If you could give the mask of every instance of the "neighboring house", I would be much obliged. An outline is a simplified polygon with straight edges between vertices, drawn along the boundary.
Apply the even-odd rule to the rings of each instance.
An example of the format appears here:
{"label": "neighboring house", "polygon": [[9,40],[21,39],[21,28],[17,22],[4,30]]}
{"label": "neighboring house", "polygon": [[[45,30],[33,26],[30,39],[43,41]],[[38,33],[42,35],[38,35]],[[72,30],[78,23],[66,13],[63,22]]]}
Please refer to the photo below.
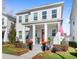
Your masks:
{"label": "neighboring house", "polygon": [[39,6],[34,8],[28,9],[21,12],[16,13],[16,18],[17,16],[16,20],[17,18],[16,23],[16,33],[17,31],[16,35],[19,39],[19,40],[24,42],[25,43],[27,39],[32,39],[33,40],[33,44],[39,44],[41,41],[42,40],[48,41],[47,40],[49,36],[52,40],[53,42],[53,39],[58,31],[59,31],[59,29],[61,25],[63,18],[62,20],[63,8],[64,2],[58,2],[60,3],[56,3],[45,5]]}
{"label": "neighboring house", "polygon": [[72,41],[76,41],[77,43],[77,0],[73,0],[72,8],[70,18],[70,40]]}
{"label": "neighboring house", "polygon": [[7,42],[8,40],[8,34],[12,23],[15,23],[16,19],[12,16],[7,14],[2,13],[2,40],[3,42]]}

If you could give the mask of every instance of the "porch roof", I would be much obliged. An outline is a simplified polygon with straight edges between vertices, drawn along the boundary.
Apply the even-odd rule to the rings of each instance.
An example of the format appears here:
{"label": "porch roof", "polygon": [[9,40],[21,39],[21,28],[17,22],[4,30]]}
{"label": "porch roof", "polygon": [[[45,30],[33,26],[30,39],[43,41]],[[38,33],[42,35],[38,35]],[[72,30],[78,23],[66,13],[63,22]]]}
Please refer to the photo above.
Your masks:
{"label": "porch roof", "polygon": [[61,22],[62,24],[63,20],[57,20],[59,19],[55,20],[51,20],[41,21],[34,21],[22,23],[22,25],[30,25],[35,24],[39,24],[42,23],[40,24],[45,23],[57,22]]}

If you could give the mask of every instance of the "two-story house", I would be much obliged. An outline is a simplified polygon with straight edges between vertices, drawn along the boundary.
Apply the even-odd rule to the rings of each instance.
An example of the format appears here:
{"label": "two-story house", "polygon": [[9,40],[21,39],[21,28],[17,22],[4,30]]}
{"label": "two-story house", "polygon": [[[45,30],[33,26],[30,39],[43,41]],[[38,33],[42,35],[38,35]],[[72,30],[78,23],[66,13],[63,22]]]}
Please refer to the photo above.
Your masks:
{"label": "two-story house", "polygon": [[25,10],[21,12],[16,13],[16,18],[17,16],[16,20],[17,18],[16,23],[16,33],[17,31],[16,35],[19,39],[19,40],[24,42],[25,43],[27,39],[32,39],[33,40],[33,44],[39,44],[40,43],[42,39],[46,41],[47,41],[48,37],[50,37],[53,41],[53,39],[58,31],[59,31],[60,25],[61,27],[62,20],[63,8],[64,2],[57,2],[59,3],[54,3],[40,6]]}
{"label": "two-story house", "polygon": [[16,22],[16,18],[10,15],[2,13],[2,40],[3,42],[7,42],[8,40],[8,35],[11,25],[11,24]]}
{"label": "two-story house", "polygon": [[71,11],[70,18],[70,40],[73,41],[77,42],[77,0],[72,0],[73,2]]}

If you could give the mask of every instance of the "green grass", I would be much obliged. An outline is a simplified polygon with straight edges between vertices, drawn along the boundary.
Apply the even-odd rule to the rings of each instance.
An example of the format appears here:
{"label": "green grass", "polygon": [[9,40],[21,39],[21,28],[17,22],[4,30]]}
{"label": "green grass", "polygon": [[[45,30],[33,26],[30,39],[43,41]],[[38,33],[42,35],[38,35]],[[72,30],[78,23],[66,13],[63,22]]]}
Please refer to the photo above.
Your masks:
{"label": "green grass", "polygon": [[70,48],[68,50],[70,54],[77,57],[77,52],[75,48],[68,47]]}
{"label": "green grass", "polygon": [[12,48],[8,47],[6,48],[2,48],[2,53],[15,55],[19,56],[23,54],[28,52],[29,50],[25,48]]}
{"label": "green grass", "polygon": [[55,53],[51,53],[51,54],[43,57],[42,59],[76,59],[76,57],[72,55],[67,53],[65,54]]}
{"label": "green grass", "polygon": [[53,53],[49,53],[49,51],[47,52],[39,53],[38,56],[41,55],[42,59],[77,59],[77,57],[71,54],[70,53],[70,52],[75,53],[76,53],[75,49],[70,47],[69,48],[67,52],[59,52]]}
{"label": "green grass", "polygon": [[13,52],[12,49],[13,48],[2,48],[2,52],[7,54],[11,54]]}
{"label": "green grass", "polygon": [[61,57],[56,54],[50,54],[48,55],[43,57],[42,59],[61,59]]}
{"label": "green grass", "polygon": [[68,50],[70,52],[76,52],[76,49],[71,47],[69,47]]}
{"label": "green grass", "polygon": [[59,55],[60,57],[64,57],[61,59],[76,59],[76,57],[72,55],[68,52],[67,52],[63,54],[59,53],[56,54]]}

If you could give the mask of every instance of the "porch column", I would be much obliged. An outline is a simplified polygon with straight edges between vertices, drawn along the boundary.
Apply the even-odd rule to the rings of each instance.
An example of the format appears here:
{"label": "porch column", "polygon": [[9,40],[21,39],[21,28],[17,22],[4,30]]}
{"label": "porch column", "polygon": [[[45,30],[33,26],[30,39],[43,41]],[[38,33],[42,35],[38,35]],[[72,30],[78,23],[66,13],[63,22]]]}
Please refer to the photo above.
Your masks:
{"label": "porch column", "polygon": [[47,24],[44,24],[44,34],[45,32],[44,38],[46,42],[47,40]]}
{"label": "porch column", "polygon": [[23,30],[22,36],[23,42],[24,43],[26,43],[25,35],[25,31],[26,27],[24,25]]}
{"label": "porch column", "polygon": [[60,28],[60,23],[58,21],[58,33]]}
{"label": "porch column", "polygon": [[33,24],[33,45],[35,45],[35,24]]}
{"label": "porch column", "polygon": [[4,34],[4,42],[8,42],[9,41],[8,38],[8,33],[7,35],[8,31],[7,29]]}

